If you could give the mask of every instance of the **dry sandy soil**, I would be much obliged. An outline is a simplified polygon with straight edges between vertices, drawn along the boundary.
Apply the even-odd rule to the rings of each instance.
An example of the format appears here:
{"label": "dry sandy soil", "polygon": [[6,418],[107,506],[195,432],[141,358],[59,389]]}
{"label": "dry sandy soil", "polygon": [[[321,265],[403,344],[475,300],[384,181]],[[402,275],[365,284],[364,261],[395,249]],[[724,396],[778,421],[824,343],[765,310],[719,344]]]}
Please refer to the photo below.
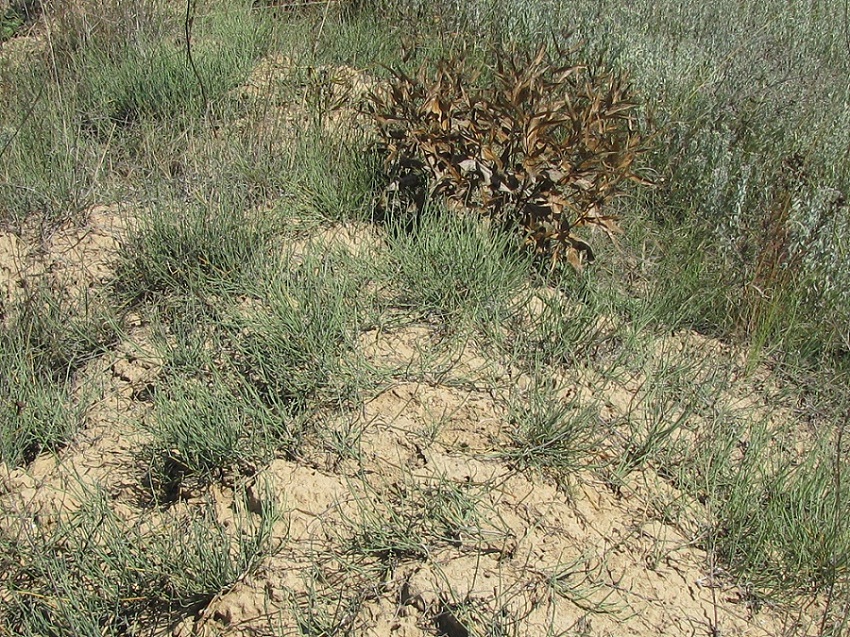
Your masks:
{"label": "dry sandy soil", "polygon": [[[23,541],[30,525],[50,526],[77,508],[85,486],[98,486],[127,523],[178,514],[182,509],[212,504],[221,522],[233,529],[240,514],[253,516],[274,503],[283,514],[273,533],[276,553],[192,615],[175,624],[149,627],[158,634],[203,635],[299,634],[311,610],[337,619],[353,635],[391,636],[446,635],[749,635],[814,634],[817,609],[752,608],[748,594],[701,549],[702,530],[686,512],[698,506],[652,470],[634,471],[617,483],[588,468],[560,487],[544,474],[519,468],[502,454],[510,439],[506,397],[521,398],[530,381],[519,372],[487,358],[472,342],[447,352],[434,328],[421,326],[361,335],[360,354],[377,368],[394,370],[393,382],[365,399],[358,412],[323,415],[298,459],[277,458],[248,480],[182,493],[166,512],[147,506],[137,453],[145,443],[150,390],[162,382],[161,363],[143,316],[129,316],[122,343],[84,368],[79,385],[97,389],[81,432],[57,455],[43,455],[22,469],[0,468],[0,497],[4,531]],[[128,204],[92,208],[83,222],[59,229],[40,245],[9,233],[0,233],[0,293],[5,307],[38,278],[47,278],[55,289],[98,290],[109,278],[134,206]],[[613,422],[631,408],[636,387],[608,384],[601,394],[589,373],[578,371],[557,384],[597,401],[600,424]],[[399,555],[363,554],[362,529],[390,532],[405,520],[415,520],[402,536],[410,545]],[[326,229],[324,239],[358,248],[375,240],[361,227]],[[710,351],[723,346],[695,335],[679,334],[658,345]],[[729,400],[759,402],[749,386],[730,379]],[[273,60],[259,69],[245,90],[250,93],[281,61]]]}
{"label": "dry sandy soil", "polygon": [[[157,627],[176,636],[209,635],[298,634],[298,615],[309,601],[346,622],[357,635],[560,634],[605,635],[707,635],[715,624],[727,635],[780,635],[790,628],[786,612],[765,607],[754,613],[745,593],[699,549],[700,528],[687,528],[687,515],[670,515],[695,505],[651,470],[633,472],[615,487],[590,469],[576,476],[568,488],[559,488],[542,474],[518,470],[499,453],[508,444],[505,394],[521,395],[529,379],[484,357],[472,343],[452,352],[441,351],[435,331],[423,326],[361,336],[361,354],[376,367],[396,370],[395,382],[365,401],[359,412],[326,417],[298,460],[276,459],[245,483],[184,494],[173,509],[211,502],[223,523],[233,524],[240,511],[237,493],[245,492],[251,516],[273,501],[284,514],[275,529],[276,554],[197,613],[174,626]],[[22,519],[48,526],[76,508],[84,486],[99,486],[128,522],[151,514],[141,502],[137,451],[145,441],[146,389],[160,383],[160,365],[141,318],[130,316],[125,340],[111,353],[91,363],[84,372],[87,386],[97,385],[99,396],[88,409],[85,428],[59,455],[42,455],[25,468],[1,470],[5,532],[23,534]],[[48,277],[59,287],[97,287],[109,277],[126,223],[129,206],[92,208],[85,225],[62,229],[37,248],[10,234],[0,234],[0,285],[6,303],[35,278]],[[378,556],[356,556],[356,528],[391,528],[396,516],[443,520],[441,529],[413,526],[408,555],[385,562]],[[601,397],[600,423],[629,408],[632,393],[622,386]],[[324,235],[350,243],[357,230],[339,228]],[[593,395],[594,383],[586,378],[571,390]],[[347,454],[334,449],[333,440],[349,445]],[[697,336],[681,335],[669,338],[697,342]],[[721,346],[700,338],[701,348]]]}

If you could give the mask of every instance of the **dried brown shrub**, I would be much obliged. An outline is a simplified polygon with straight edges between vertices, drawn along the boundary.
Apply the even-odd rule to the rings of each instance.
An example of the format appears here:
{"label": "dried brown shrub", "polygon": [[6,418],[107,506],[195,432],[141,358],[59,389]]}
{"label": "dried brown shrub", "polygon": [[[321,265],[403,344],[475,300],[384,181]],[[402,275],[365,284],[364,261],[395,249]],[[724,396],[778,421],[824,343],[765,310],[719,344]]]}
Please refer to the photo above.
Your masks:
{"label": "dried brown shrub", "polygon": [[[545,45],[534,54],[497,54],[484,82],[482,73],[470,71],[461,58],[443,59],[434,74],[424,67],[413,77],[396,68],[389,83],[371,96],[371,112],[376,122],[390,178],[389,192],[399,201],[421,207],[427,196],[439,195],[463,208],[477,211],[499,223],[518,226],[535,249],[557,260],[564,257],[577,269],[594,258],[591,246],[573,232],[583,226],[598,226],[610,236],[619,231],[616,218],[604,211],[628,180],[646,183],[636,173],[636,160],[646,147],[646,137],[637,131],[636,106],[631,89],[623,75],[582,64],[557,65]],[[557,51],[561,59],[575,52]]]}

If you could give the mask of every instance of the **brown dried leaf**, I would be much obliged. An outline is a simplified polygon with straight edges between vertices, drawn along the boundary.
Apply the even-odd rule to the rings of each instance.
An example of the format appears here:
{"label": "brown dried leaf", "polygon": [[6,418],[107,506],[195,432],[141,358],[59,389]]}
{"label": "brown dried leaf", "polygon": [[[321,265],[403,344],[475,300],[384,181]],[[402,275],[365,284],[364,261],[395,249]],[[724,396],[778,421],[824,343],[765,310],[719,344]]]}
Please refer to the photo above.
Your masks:
{"label": "brown dried leaf", "polygon": [[495,85],[480,86],[478,72],[469,72],[462,58],[442,60],[436,73],[429,75],[424,65],[414,81],[406,73],[393,71],[389,89],[373,92],[371,110],[387,154],[386,164],[392,172],[404,166],[421,174],[421,183],[431,182],[431,189],[448,199],[504,221],[503,215],[511,215],[538,250],[549,250],[556,261],[560,254],[580,265],[594,259],[589,244],[569,233],[572,227],[595,224],[612,237],[621,231],[614,217],[601,212],[626,182],[648,183],[634,171],[635,160],[645,147],[646,138],[636,133],[631,89],[623,77],[579,64],[555,65],[543,45],[532,56],[497,54],[494,66]]}

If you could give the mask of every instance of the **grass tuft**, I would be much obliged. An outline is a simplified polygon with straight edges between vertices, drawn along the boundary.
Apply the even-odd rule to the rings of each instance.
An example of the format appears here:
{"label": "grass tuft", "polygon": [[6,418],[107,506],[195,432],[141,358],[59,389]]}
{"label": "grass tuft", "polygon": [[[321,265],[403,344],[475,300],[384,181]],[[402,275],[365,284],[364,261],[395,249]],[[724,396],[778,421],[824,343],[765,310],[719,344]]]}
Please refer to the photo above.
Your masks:
{"label": "grass tuft", "polygon": [[586,466],[601,441],[603,432],[598,415],[598,407],[592,403],[582,404],[575,393],[565,395],[548,381],[537,378],[523,395],[515,395],[509,403],[509,418],[513,448],[505,451],[500,455],[521,468],[533,467],[547,471],[561,485],[569,485],[570,477]]}
{"label": "grass tuft", "polygon": [[530,259],[512,236],[491,229],[483,222],[447,212],[430,209],[414,222],[392,221],[388,229],[388,241],[394,278],[398,287],[396,303],[421,315],[450,323],[473,322],[479,324],[498,322],[510,315],[515,296],[529,275]]}
{"label": "grass tuft", "polygon": [[353,271],[350,257],[332,253],[324,257],[308,256],[300,263],[295,263],[289,272],[270,271],[268,279],[261,283],[258,291],[263,303],[252,311],[235,316],[231,329],[235,364],[240,375],[266,405],[294,415],[303,412],[313,400],[322,400],[324,391],[345,391],[341,360],[354,346],[354,335],[365,318],[367,295],[363,295],[365,282]]}
{"label": "grass tuft", "polygon": [[276,223],[273,217],[254,215],[240,208],[237,202],[220,201],[201,204],[196,203],[177,210],[169,206],[156,206],[142,213],[132,234],[125,244],[116,277],[118,295],[131,302],[189,296],[204,298],[210,295],[232,293],[245,283],[267,254],[271,239],[276,235]]}
{"label": "grass tuft", "polygon": [[38,284],[26,297],[9,308],[9,315],[0,329],[0,443],[0,460],[13,467],[30,462],[42,451],[55,451],[63,446],[81,426],[85,404],[78,392],[74,391],[75,371],[106,350],[117,338],[116,319],[108,311],[94,303],[90,306],[80,302],[81,308],[43,284]]}
{"label": "grass tuft", "polygon": [[228,389],[226,379],[215,377],[210,385],[189,379],[176,379],[166,390],[157,392],[151,426],[153,438],[151,453],[153,458],[150,470],[151,483],[167,499],[172,499],[180,489],[193,483],[203,485],[217,479],[232,478],[235,474],[252,475],[261,464],[270,459],[277,448],[286,446],[291,440],[290,419],[286,415],[276,414],[265,408],[254,396],[236,393]]}
{"label": "grass tuft", "polygon": [[756,591],[776,597],[786,597],[790,594],[829,590],[850,578],[850,533],[843,517],[850,498],[846,460],[847,448],[838,449],[842,442],[836,431],[836,436],[824,435],[802,460],[795,463],[784,454],[757,446],[769,444],[766,436],[751,445],[743,461],[730,467],[727,484],[719,484],[715,494],[717,524],[714,538],[720,558],[734,568]]}
{"label": "grass tuft", "polygon": [[[114,127],[125,128],[143,119],[154,120],[169,126],[180,120],[204,115],[245,78],[256,60],[260,57],[270,35],[264,23],[255,19],[254,14],[244,5],[197,20],[192,41],[192,58],[197,74],[187,62],[185,42],[175,43],[166,39],[149,41],[144,40],[128,41],[124,49],[117,52],[90,45],[82,48],[74,59],[78,67],[74,73],[83,80],[79,89],[86,125],[104,135]],[[172,28],[180,24],[175,21]]]}
{"label": "grass tuft", "polygon": [[277,515],[271,510],[254,519],[242,508],[235,521],[235,532],[215,517],[211,507],[182,519],[173,518],[151,531],[143,519],[136,523],[124,521],[110,508],[104,495],[95,493],[90,495],[78,511],[52,529],[33,525],[5,555],[15,558],[8,563],[4,578],[4,604],[0,614],[3,626],[25,637],[47,634],[103,635],[118,637],[146,625],[165,627],[174,621],[198,611],[215,596],[255,569],[260,560],[272,551],[271,530]]}

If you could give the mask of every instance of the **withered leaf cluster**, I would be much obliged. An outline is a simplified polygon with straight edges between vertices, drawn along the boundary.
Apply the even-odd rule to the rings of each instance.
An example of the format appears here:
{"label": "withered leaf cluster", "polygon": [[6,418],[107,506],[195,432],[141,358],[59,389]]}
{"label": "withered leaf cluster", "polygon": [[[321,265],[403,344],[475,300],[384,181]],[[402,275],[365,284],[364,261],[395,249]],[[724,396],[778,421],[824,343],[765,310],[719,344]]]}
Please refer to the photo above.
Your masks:
{"label": "withered leaf cluster", "polygon": [[615,217],[605,213],[606,206],[628,180],[643,182],[636,172],[636,158],[646,149],[645,137],[637,131],[636,104],[631,98],[631,89],[623,76],[581,64],[557,65],[545,46],[532,55],[498,53],[485,81],[459,58],[441,60],[435,73],[424,66],[413,76],[393,68],[390,82],[371,95],[371,112],[376,123],[390,178],[390,190],[421,206],[427,196],[439,195],[465,209],[476,210],[499,223],[517,225],[535,248],[557,260],[564,257],[576,268],[593,259],[592,247],[573,232],[578,227],[594,225],[611,235],[619,231]]}

